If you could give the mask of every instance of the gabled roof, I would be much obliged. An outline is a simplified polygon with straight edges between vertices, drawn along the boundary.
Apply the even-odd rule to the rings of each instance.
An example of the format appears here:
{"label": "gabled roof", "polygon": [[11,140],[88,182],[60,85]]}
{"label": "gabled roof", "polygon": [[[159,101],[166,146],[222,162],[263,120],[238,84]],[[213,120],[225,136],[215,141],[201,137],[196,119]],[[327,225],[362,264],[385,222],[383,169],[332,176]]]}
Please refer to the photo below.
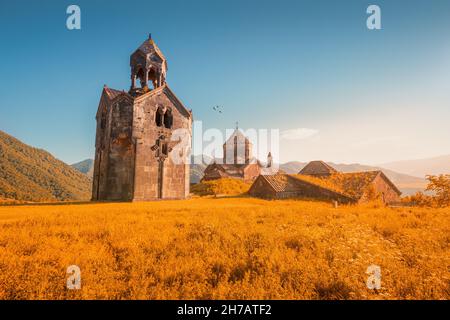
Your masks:
{"label": "gabled roof", "polygon": [[382,171],[367,171],[365,172],[343,173],[336,173],[326,177],[320,178],[308,175],[299,174],[295,175],[296,178],[305,181],[309,182],[334,191],[339,192],[352,198],[358,200],[362,197],[367,189],[379,175],[388,184],[391,186],[396,193],[400,195],[401,193],[395,185],[386,177]]}
{"label": "gabled roof", "polygon": [[267,184],[276,192],[295,192],[303,190],[310,191],[312,186],[317,190],[321,190],[330,196],[350,202],[359,202],[370,186],[375,186],[374,182],[378,177],[382,179],[399,195],[401,194],[397,187],[392,183],[382,171],[365,171],[367,172],[343,173],[337,172],[327,176],[319,176],[299,174],[287,175],[289,174],[260,175],[252,186],[251,190],[257,186],[257,181],[263,180]]}
{"label": "gabled roof", "polygon": [[338,172],[338,171],[323,161],[310,161],[299,173],[299,174],[308,175],[330,175]]}
{"label": "gabled roof", "polygon": [[225,178],[229,176],[230,175],[226,174],[227,173],[221,170],[213,170],[215,171],[210,171],[203,175],[203,179],[207,179],[206,180],[210,179],[214,179]]}
{"label": "gabled roof", "polygon": [[[277,174],[273,175],[260,175],[251,187],[249,192],[256,191],[255,193],[259,192],[253,189],[257,187],[261,178],[269,187],[277,193],[282,193],[286,192],[297,193],[301,194],[305,190],[310,190],[305,193],[305,197],[315,198],[311,194],[311,192],[326,192],[327,196],[332,198],[339,199],[346,202],[356,202],[356,200],[341,192],[331,189],[325,187],[321,185],[316,184],[310,181],[306,180],[299,179],[296,175],[282,174]],[[323,196],[318,196],[319,198]]]}
{"label": "gabled roof", "polygon": [[104,90],[107,96],[110,100],[112,100],[118,96],[124,93],[123,91],[113,89],[106,87],[105,85]]}
{"label": "gabled roof", "polygon": [[153,40],[154,39],[146,39],[136,51],[140,51],[142,53],[147,56],[148,55],[156,54],[164,61],[166,61],[166,59],[159,48]]}
{"label": "gabled roof", "polygon": [[138,101],[162,92],[166,93],[167,97],[174,103],[174,105],[178,107],[180,112],[184,114],[187,117],[192,117],[192,112],[186,108],[182,102],[181,101],[173,92],[166,83],[165,84],[159,87],[136,97],[134,99]]}
{"label": "gabled roof", "polygon": [[234,143],[234,138],[237,137],[238,144],[239,143],[247,143],[251,144],[251,143],[247,137],[237,128],[235,130],[230,136],[224,144],[225,145],[229,145],[227,144],[233,145]]}
{"label": "gabled roof", "polygon": [[239,165],[237,166],[230,164],[216,164],[216,167],[225,172],[232,175],[237,174],[241,174],[242,172],[242,166]]}
{"label": "gabled roof", "polygon": [[192,117],[192,111],[186,108],[184,104],[181,101],[170,88],[167,84],[166,82],[162,87],[163,87],[164,93],[165,91],[168,95],[169,99],[170,99],[175,103],[173,104],[178,105],[185,114],[186,116],[191,117]]}
{"label": "gabled roof", "polygon": [[[368,186],[373,183],[378,176],[382,178],[386,183],[390,185],[399,196],[402,192],[392,183],[382,171],[377,170],[375,171],[360,172],[352,173],[348,173],[337,175],[332,178],[336,183],[350,195],[360,200]],[[339,176],[343,176],[340,179]]]}
{"label": "gabled roof", "polygon": [[367,189],[367,188],[375,179],[379,173],[379,171],[370,171],[366,172],[345,173],[336,175],[329,177],[330,181],[340,188],[344,193],[356,199],[360,199],[361,197]]}
{"label": "gabled roof", "polygon": [[254,167],[261,168],[261,163],[259,161],[253,162],[250,161],[250,163],[245,164],[243,168],[243,172],[244,171],[248,170]]}
{"label": "gabled roof", "polygon": [[101,110],[105,105],[105,104],[101,102],[105,99],[111,101],[115,99],[118,99],[118,97],[125,97],[128,99],[133,100],[133,97],[127,92],[109,88],[105,85],[104,85],[98,109],[96,115],[96,117],[98,117]]}
{"label": "gabled roof", "polygon": [[221,171],[231,173],[242,173],[244,168],[249,164],[236,164],[238,165],[233,164],[229,164],[211,163],[213,164],[209,164],[205,170],[210,170],[216,168]]}
{"label": "gabled roof", "polygon": [[[178,98],[168,86],[166,82],[165,84],[144,94],[135,97],[130,95],[128,92],[118,90],[109,88],[105,85],[103,88],[102,95],[101,99],[106,98],[111,101],[121,96],[125,97],[133,101],[133,100],[137,101],[146,97],[148,97],[162,92],[166,93],[167,96],[174,104],[179,110],[179,111],[187,117],[192,117],[192,112],[186,108],[182,102]],[[100,108],[101,104],[100,102],[99,108],[96,115],[98,115]]]}
{"label": "gabled roof", "polygon": [[395,191],[398,195],[401,195],[402,193],[392,181],[385,175],[383,171],[379,171],[379,176],[389,184]]}
{"label": "gabled roof", "polygon": [[274,191],[279,192],[293,192],[298,190],[298,186],[295,182],[295,178],[294,180],[291,176],[284,174],[276,174],[274,175],[260,175],[259,178],[264,180],[271,186]]}
{"label": "gabled roof", "polygon": [[242,166],[237,166],[226,164],[222,164],[212,163],[207,166],[204,171],[204,174],[202,179],[207,180],[217,179],[221,178],[230,177],[234,177],[239,178],[243,176],[243,171],[241,167]]}

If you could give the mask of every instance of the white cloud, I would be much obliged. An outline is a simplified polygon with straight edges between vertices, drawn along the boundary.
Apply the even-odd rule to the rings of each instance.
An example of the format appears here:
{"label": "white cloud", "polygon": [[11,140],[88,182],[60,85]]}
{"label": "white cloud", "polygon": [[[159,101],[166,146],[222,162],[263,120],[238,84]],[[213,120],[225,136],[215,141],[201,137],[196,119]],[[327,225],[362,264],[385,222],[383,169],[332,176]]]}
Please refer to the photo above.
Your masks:
{"label": "white cloud", "polygon": [[280,135],[282,139],[291,140],[301,140],[306,139],[315,135],[319,132],[319,131],[315,129],[305,128],[297,128],[295,129],[291,129],[282,131]]}

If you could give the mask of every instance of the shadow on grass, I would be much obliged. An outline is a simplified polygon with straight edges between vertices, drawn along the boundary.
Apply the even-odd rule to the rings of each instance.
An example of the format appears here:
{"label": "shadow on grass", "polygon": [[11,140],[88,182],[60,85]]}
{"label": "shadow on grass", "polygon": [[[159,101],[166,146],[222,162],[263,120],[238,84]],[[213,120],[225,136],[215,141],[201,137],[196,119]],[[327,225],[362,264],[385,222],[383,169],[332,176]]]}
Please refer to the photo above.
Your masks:
{"label": "shadow on grass", "polygon": [[199,199],[203,198],[208,199],[228,199],[245,198],[255,198],[251,196],[246,194],[231,195],[223,194],[219,194],[217,195],[196,195],[195,199],[196,198]]}

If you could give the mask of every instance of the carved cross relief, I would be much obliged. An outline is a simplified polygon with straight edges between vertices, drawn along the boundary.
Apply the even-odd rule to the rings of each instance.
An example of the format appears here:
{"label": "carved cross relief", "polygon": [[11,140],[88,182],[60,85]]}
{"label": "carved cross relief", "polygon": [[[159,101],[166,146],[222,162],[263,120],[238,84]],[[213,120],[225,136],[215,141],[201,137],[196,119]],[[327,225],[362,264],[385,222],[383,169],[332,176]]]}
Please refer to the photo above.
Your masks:
{"label": "carved cross relief", "polygon": [[172,150],[172,148],[169,144],[170,139],[163,134],[160,135],[151,148],[151,150],[155,152],[155,156],[158,161],[158,198],[162,199],[163,195],[164,162],[167,158],[169,154]]}

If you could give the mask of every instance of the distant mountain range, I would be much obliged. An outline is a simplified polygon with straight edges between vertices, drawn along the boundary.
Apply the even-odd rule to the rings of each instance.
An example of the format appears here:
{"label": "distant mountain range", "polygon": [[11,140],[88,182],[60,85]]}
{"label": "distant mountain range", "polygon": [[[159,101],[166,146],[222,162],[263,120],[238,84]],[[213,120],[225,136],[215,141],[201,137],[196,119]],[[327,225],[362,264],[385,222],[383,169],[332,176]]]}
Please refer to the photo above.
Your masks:
{"label": "distant mountain range", "polygon": [[[331,163],[327,163],[337,170],[343,172],[356,172],[365,171],[382,170],[397,186],[405,195],[413,194],[418,191],[423,191],[427,185],[427,181],[425,179],[396,172],[385,168],[356,164],[337,164],[329,162]],[[212,158],[205,156],[197,156],[191,156],[191,166],[190,179],[191,183],[198,183],[203,176],[203,173],[206,167],[212,160]],[[280,169],[289,174],[297,173],[308,163],[302,162],[292,161],[294,162],[288,162],[280,165]],[[92,177],[92,167],[93,163],[92,159],[88,159],[72,165],[74,168],[78,168],[82,172],[88,172]]]}
{"label": "distant mountain range", "polygon": [[[69,200],[89,200],[93,171],[93,159],[87,159],[77,163],[69,165],[55,158],[49,153],[44,150],[32,147],[5,133],[0,130],[0,199],[12,199],[28,201]],[[404,194],[410,194],[423,190],[428,182],[424,178],[425,174],[450,173],[450,156],[443,156],[430,159],[403,161],[388,163],[381,166],[370,166],[358,164],[342,164],[328,163],[338,171],[347,172],[381,170],[395,183]],[[212,159],[205,156],[193,156],[191,168],[191,183],[198,183],[201,179],[206,166]],[[287,173],[298,173],[307,163],[294,161],[281,164],[279,168]]]}
{"label": "distant mountain range", "polygon": [[5,133],[0,130],[0,198],[28,201],[41,201],[90,200],[90,195],[91,181],[87,176],[79,172],[63,162],[55,158],[49,153],[44,150],[32,147]]}
{"label": "distant mountain range", "polygon": [[450,155],[444,155],[442,156],[424,159],[412,160],[399,161],[382,164],[378,166],[388,169],[401,173],[419,177],[423,178],[427,175],[450,174]]}
{"label": "distant mountain range", "polygon": [[71,165],[73,168],[82,173],[87,175],[90,178],[94,177],[93,176],[93,172],[94,160],[92,159],[88,159],[81,161]]}

